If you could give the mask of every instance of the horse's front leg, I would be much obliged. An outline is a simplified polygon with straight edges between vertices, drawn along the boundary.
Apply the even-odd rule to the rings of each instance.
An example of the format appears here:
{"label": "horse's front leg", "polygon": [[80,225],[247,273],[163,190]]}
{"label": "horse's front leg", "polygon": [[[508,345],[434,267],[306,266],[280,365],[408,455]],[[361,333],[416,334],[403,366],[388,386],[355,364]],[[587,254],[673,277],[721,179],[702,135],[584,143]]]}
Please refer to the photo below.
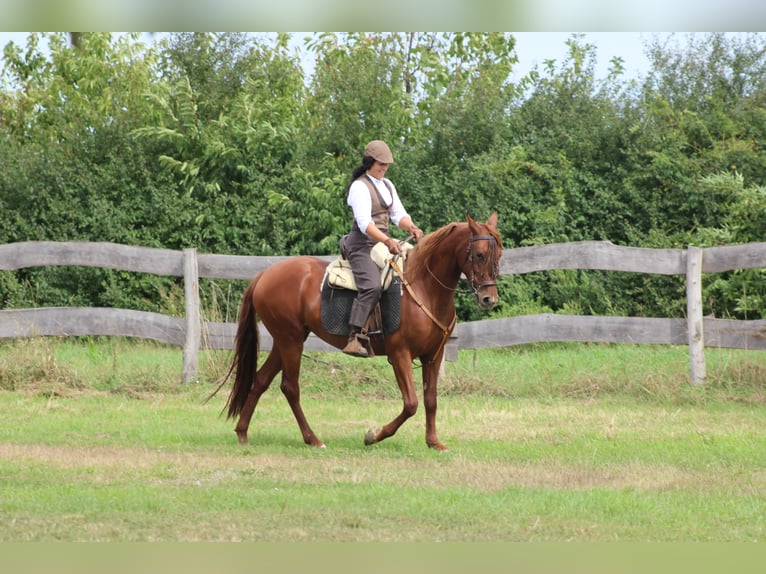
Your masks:
{"label": "horse's front leg", "polygon": [[398,385],[402,394],[403,406],[401,413],[390,422],[379,429],[371,429],[366,433],[365,440],[365,445],[370,445],[381,441],[395,434],[399,428],[405,421],[416,413],[418,406],[418,399],[413,387],[413,375],[411,358],[407,356],[395,356],[389,355],[389,360],[393,366]]}
{"label": "horse's front leg", "polygon": [[437,391],[439,372],[444,350],[432,361],[423,364],[423,393],[425,409],[426,427],[426,443],[430,447],[440,451],[447,451],[447,447],[440,442],[437,436],[436,425],[437,401]]}

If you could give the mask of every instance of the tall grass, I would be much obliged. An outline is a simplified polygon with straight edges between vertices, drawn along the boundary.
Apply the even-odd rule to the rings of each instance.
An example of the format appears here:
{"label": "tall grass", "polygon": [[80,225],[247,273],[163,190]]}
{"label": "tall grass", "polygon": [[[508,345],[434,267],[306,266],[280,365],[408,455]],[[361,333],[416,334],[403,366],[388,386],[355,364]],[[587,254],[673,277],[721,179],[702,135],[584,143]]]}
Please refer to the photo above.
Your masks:
{"label": "tall grass", "polygon": [[[705,404],[709,402],[730,401],[758,405],[766,404],[766,353],[727,349],[706,349],[707,377],[705,384],[695,387],[689,384],[689,361],[687,348],[672,345],[562,344],[527,345],[509,348],[459,352],[458,361],[445,363],[439,391],[441,396],[486,395],[510,398],[628,398],[665,404]],[[147,392],[180,393],[188,388],[180,383],[181,350],[157,343],[118,338],[37,338],[0,342],[0,390],[64,394],[93,391],[130,394]],[[391,398],[399,396],[391,367],[383,356],[362,362],[338,353],[306,353],[303,359],[301,380],[303,392],[324,394],[335,393]],[[200,355],[200,382],[211,385],[225,377],[230,365],[231,351],[207,351]],[[419,365],[416,361],[414,367],[417,380]]]}

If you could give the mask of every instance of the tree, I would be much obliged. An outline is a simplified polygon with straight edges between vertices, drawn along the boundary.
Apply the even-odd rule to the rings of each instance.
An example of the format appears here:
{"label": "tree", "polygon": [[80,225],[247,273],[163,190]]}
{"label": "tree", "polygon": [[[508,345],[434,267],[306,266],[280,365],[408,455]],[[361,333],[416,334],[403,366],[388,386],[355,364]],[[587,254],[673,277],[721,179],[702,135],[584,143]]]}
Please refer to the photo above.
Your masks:
{"label": "tree", "polygon": [[143,141],[153,142],[165,150],[158,158],[175,178],[192,208],[183,213],[190,231],[186,243],[208,251],[221,253],[274,254],[286,249],[283,226],[269,208],[272,191],[291,188],[297,142],[296,135],[305,118],[303,74],[297,62],[287,51],[287,38],[280,34],[272,46],[240,34],[197,34],[172,35],[165,45],[161,68],[163,90],[154,97],[154,104],[161,113],[157,122],[132,132]]}
{"label": "tree", "polygon": [[[153,109],[144,97],[154,84],[153,55],[134,36],[82,33],[79,49],[69,45],[66,34],[30,34],[25,52],[11,43],[4,50],[4,76],[7,87],[0,102],[4,168],[0,177],[3,241],[46,240],[97,240],[146,245],[158,245],[157,226],[163,219],[168,179],[152,172],[152,150],[136,144],[130,130],[152,120]],[[139,309],[156,296],[158,284],[168,284],[166,279],[146,277],[136,281],[107,270],[60,268],[43,268],[17,271],[15,282],[35,290],[27,297],[39,304],[88,303],[98,305],[123,305],[131,298]],[[131,285],[124,291],[100,288],[106,283],[121,284]],[[48,53],[41,52],[40,42],[47,41]]]}

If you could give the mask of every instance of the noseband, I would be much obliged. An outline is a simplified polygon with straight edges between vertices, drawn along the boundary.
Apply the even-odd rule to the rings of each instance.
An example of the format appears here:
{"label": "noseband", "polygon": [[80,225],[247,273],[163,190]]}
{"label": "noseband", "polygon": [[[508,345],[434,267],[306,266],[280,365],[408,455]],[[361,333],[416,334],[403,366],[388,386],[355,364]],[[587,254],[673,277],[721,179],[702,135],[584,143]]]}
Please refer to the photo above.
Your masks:
{"label": "noseband", "polygon": [[[496,278],[499,274],[499,259],[497,256],[497,241],[495,237],[491,235],[481,235],[475,236],[471,234],[467,247],[465,263],[470,265],[471,272],[468,278],[473,294],[478,296],[478,291],[485,287],[496,286]],[[492,275],[492,280],[483,282],[477,284],[475,280],[475,270],[474,272],[475,262],[473,256],[473,246],[474,242],[484,240],[490,241],[490,248],[488,254],[490,260],[489,264],[495,265]]]}

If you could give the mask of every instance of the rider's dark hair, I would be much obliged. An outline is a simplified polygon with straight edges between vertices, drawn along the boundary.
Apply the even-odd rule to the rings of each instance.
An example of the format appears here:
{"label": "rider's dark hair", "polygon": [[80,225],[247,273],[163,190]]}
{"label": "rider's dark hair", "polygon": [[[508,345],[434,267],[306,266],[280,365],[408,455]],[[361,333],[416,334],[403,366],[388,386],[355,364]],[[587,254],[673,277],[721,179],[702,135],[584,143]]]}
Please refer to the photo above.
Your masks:
{"label": "rider's dark hair", "polygon": [[346,194],[347,196],[351,184],[372,167],[376,160],[369,156],[364,156],[360,165],[355,168],[352,172],[351,177],[346,189]]}

